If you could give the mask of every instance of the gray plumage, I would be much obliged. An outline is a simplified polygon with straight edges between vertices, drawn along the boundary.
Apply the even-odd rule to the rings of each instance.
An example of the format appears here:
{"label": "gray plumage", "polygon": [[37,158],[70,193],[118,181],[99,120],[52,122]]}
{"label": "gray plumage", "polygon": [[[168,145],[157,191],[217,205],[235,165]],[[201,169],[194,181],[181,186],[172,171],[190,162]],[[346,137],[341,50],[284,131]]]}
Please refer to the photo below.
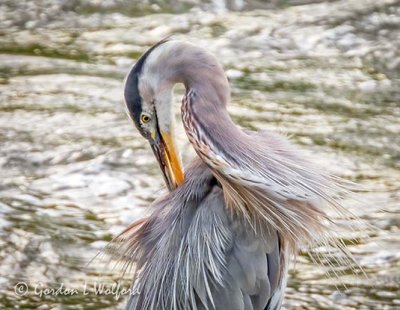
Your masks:
{"label": "gray plumage", "polygon": [[[128,112],[143,136],[148,139],[159,162],[170,192],[153,203],[154,210],[150,216],[131,225],[113,243],[114,256],[125,261],[124,268],[135,267],[133,290],[138,293],[129,299],[126,309],[221,309],[256,310],[280,308],[286,283],[287,262],[301,244],[321,243],[342,249],[340,244],[331,237],[326,209],[330,207],[340,212],[346,212],[333,195],[340,187],[316,168],[282,136],[271,132],[254,133],[242,130],[233,123],[226,109],[227,104],[230,100],[229,84],[221,66],[207,51],[185,42],[165,40],[159,43],[147,52],[131,70],[127,77],[125,88],[125,96]],[[171,167],[174,160],[168,152],[168,138],[174,127],[171,105],[172,88],[177,83],[183,83],[187,90],[182,102],[182,121],[190,142],[198,155],[186,169],[183,182],[178,182],[179,173]]]}
{"label": "gray plumage", "polygon": [[260,238],[250,229],[246,229],[241,220],[226,210],[222,189],[206,165],[197,159],[187,168],[185,183],[172,193],[155,204],[156,209],[150,217],[135,233],[135,239],[129,238],[128,248],[135,250],[130,254],[130,261],[137,264],[139,279],[134,290],[141,293],[129,299],[127,309],[264,309],[280,282],[285,266],[276,231],[271,231],[268,237]]}

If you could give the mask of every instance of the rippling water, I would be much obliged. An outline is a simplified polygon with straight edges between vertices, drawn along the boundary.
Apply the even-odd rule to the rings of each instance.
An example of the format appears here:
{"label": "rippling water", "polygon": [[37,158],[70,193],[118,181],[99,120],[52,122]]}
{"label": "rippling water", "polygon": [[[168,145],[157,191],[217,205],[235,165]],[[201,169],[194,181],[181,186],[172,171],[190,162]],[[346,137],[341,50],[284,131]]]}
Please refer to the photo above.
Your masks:
{"label": "rippling water", "polygon": [[[32,1],[0,0],[0,158],[1,172],[0,195],[0,308],[81,309],[113,309],[123,307],[124,299],[110,293],[96,294],[96,283],[104,283],[111,288],[120,275],[97,260],[88,265],[88,261],[125,226],[145,212],[147,204],[160,194],[163,183],[151,151],[125,116],[122,97],[122,80],[128,69],[147,47],[169,34],[195,42],[213,52],[223,63],[231,81],[233,96],[230,111],[235,121],[243,127],[257,130],[268,129],[289,133],[293,140],[333,173],[358,183],[371,191],[359,194],[363,204],[348,200],[347,207],[380,230],[347,234],[343,236],[368,277],[354,275],[349,268],[336,267],[342,274],[337,278],[328,276],[327,269],[314,265],[305,253],[301,254],[291,274],[284,305],[288,309],[400,309],[400,79],[400,1],[389,0],[305,1],[208,1],[204,2],[186,1],[149,2],[116,0]],[[184,160],[193,155],[182,131],[179,137]],[[76,294],[46,292],[44,288],[59,288],[61,283]],[[14,285],[19,282],[27,282],[29,293],[16,292]],[[127,289],[130,280],[128,275],[122,283]]]}

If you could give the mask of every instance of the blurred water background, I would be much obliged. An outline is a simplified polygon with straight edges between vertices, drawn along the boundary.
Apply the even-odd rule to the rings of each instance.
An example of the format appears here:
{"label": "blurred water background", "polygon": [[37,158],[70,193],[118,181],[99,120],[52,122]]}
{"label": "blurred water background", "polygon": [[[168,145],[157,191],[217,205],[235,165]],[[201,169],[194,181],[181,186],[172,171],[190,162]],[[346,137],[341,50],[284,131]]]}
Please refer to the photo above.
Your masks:
{"label": "blurred water background", "polygon": [[[114,236],[143,213],[150,201],[161,194],[162,181],[157,164],[147,144],[139,135],[125,114],[122,95],[123,79],[129,68],[146,48],[169,34],[189,40],[212,51],[224,65],[231,83],[233,96],[230,112],[235,121],[246,129],[283,131],[331,172],[360,184],[372,192],[359,194],[367,205],[348,200],[347,207],[380,230],[345,234],[345,241],[369,277],[354,275],[349,266],[335,268],[343,273],[338,277],[328,277],[328,268],[316,266],[305,252],[300,254],[288,284],[284,305],[285,309],[400,309],[400,16],[400,1],[396,0],[273,0],[269,1],[251,0],[202,1],[194,0],[145,1],[131,0],[42,0],[28,1],[0,0],[0,309],[121,309],[125,300],[112,294],[96,294],[93,284],[97,281],[113,285],[120,274],[95,261],[87,267],[87,262]],[[66,288],[79,290],[77,294],[38,294],[44,288],[58,288],[62,282]],[[182,131],[179,139],[185,161],[193,155]],[[14,293],[17,282],[27,282],[30,291],[22,297]],[[129,287],[129,275],[122,284]],[[86,294],[82,292],[85,282],[88,286]],[[180,96],[176,97],[177,114]]]}

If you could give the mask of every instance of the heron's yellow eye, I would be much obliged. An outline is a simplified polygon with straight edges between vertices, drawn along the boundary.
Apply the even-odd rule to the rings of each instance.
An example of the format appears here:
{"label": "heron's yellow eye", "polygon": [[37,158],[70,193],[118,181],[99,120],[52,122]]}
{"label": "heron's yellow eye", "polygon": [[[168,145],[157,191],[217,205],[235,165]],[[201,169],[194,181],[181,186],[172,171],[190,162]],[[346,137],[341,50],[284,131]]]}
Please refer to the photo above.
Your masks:
{"label": "heron's yellow eye", "polygon": [[151,119],[151,117],[150,116],[146,114],[142,114],[141,117],[141,121],[144,123],[148,123]]}

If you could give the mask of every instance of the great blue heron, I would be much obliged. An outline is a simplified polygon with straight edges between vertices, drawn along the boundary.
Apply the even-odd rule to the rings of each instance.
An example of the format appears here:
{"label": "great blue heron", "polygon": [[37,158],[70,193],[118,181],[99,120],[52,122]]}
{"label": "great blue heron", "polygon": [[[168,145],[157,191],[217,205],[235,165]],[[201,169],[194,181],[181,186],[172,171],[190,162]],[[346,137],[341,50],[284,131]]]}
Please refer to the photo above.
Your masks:
{"label": "great blue heron", "polygon": [[[154,202],[154,210],[150,216],[133,224],[116,239],[123,242],[118,249],[119,253],[127,262],[126,268],[135,263],[134,286],[135,294],[129,299],[126,309],[278,309],[281,305],[287,277],[287,267],[290,255],[296,252],[300,244],[316,241],[330,245],[329,218],[325,211],[328,206],[343,212],[343,209],[334,197],[335,187],[330,177],[319,171],[283,136],[270,132],[252,132],[243,130],[234,124],[226,110],[230,99],[230,87],[223,69],[214,56],[205,50],[189,43],[175,40],[163,40],[152,47],[141,57],[127,75],[124,94],[128,111],[138,130],[149,142],[160,165],[169,193]],[[183,83],[186,89],[181,108],[183,125],[189,140],[197,154],[184,173],[174,138],[174,114],[172,110],[172,91],[175,83]]]}

